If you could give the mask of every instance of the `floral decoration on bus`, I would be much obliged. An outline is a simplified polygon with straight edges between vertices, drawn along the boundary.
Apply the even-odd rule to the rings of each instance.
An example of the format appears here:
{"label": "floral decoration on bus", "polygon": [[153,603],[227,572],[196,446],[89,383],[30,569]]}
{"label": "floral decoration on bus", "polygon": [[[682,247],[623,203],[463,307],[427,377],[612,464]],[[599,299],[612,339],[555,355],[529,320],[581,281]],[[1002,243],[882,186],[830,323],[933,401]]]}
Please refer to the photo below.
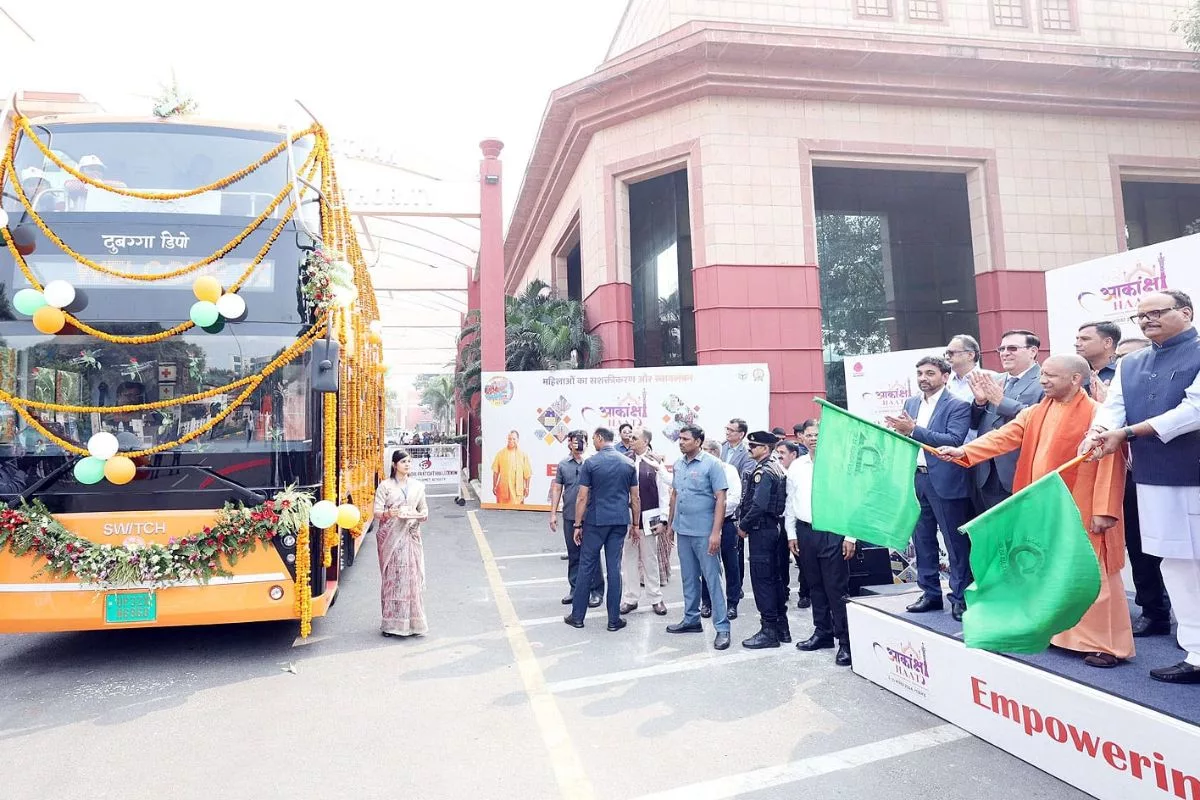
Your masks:
{"label": "floral decoration on bus", "polygon": [[32,554],[46,563],[33,577],[44,575],[60,578],[76,576],[80,582],[101,588],[117,588],[138,585],[162,588],[188,581],[206,583],[214,577],[224,577],[231,574],[227,568],[276,536],[295,536],[308,524],[312,495],[289,488],[259,506],[226,504],[213,524],[196,533],[172,539],[166,544],[127,541],[121,545],[99,544],[73,534],[54,518],[39,501],[13,508],[0,502],[0,548],[8,547],[17,557]]}

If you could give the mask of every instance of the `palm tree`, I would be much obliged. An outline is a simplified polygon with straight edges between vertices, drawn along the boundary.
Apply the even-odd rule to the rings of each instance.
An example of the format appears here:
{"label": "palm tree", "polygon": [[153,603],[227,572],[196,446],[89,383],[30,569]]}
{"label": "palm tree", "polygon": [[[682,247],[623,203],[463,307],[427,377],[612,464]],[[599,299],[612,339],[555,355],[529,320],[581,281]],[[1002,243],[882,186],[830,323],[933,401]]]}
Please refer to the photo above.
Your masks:
{"label": "palm tree", "polygon": [[450,430],[455,411],[455,385],[451,375],[441,375],[433,378],[424,389],[420,399],[420,405],[429,411],[445,432]]}
{"label": "palm tree", "polygon": [[[600,362],[602,355],[602,340],[588,331],[582,303],[555,297],[546,282],[534,279],[516,297],[505,297],[506,329],[506,370],[522,371],[595,367]],[[467,405],[479,391],[480,381],[479,319],[477,312],[471,312],[459,336],[461,348],[456,371],[455,383]]]}

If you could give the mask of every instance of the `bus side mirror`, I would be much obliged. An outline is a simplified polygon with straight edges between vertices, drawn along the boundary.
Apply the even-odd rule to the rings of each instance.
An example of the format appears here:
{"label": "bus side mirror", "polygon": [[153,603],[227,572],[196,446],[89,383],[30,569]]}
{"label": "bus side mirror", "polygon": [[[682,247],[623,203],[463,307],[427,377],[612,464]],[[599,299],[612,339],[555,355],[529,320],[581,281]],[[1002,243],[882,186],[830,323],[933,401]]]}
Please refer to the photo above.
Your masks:
{"label": "bus side mirror", "polygon": [[340,349],[340,344],[335,340],[318,339],[314,342],[311,351],[311,387],[313,392],[322,393],[338,392],[338,384]]}

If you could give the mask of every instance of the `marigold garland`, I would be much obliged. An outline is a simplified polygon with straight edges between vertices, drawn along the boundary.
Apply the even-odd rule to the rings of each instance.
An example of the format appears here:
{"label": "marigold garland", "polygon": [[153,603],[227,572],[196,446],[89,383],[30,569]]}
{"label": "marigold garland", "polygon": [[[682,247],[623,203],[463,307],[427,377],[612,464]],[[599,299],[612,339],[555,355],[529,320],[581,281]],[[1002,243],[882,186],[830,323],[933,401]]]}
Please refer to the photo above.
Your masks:
{"label": "marigold garland", "polygon": [[307,509],[311,507],[311,495],[287,489],[261,505],[249,509],[241,504],[226,504],[213,524],[200,532],[169,540],[168,544],[144,543],[137,537],[130,537],[122,545],[98,544],[73,534],[54,518],[39,501],[14,507],[0,502],[0,549],[8,548],[17,557],[32,554],[46,562],[36,574],[64,578],[74,574],[83,583],[102,589],[144,584],[159,589],[189,581],[206,583],[214,577],[225,577],[231,574],[225,565],[236,566],[238,560],[278,535],[298,534],[308,527]]}
{"label": "marigold garland", "polygon": [[224,188],[243,179],[284,152],[289,143],[298,141],[306,136],[321,133],[318,139],[324,138],[322,129],[316,124],[296,133],[275,146],[254,163],[217,181],[194,189],[169,192],[144,192],[110,185],[89,176],[65,162],[36,135],[28,117],[20,115],[14,117],[14,137],[19,131],[35,144],[45,157],[65,172],[85,184],[119,195],[146,200],[177,200]]}

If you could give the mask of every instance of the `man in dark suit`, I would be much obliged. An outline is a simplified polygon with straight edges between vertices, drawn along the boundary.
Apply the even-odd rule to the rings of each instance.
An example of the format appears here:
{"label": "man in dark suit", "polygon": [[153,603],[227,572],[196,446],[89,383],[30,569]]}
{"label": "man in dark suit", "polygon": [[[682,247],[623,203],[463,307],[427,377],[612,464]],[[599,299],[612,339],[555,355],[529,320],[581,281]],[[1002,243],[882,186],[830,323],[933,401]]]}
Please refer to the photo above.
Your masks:
{"label": "man in dark suit", "polygon": [[[1040,403],[1044,393],[1040,383],[1040,368],[1036,361],[1041,339],[1029,330],[1017,329],[1004,332],[998,351],[1004,372],[999,375],[971,374],[970,385],[975,398],[972,408],[971,427],[981,436],[1011,422],[1022,409]],[[977,465],[971,471],[974,480],[976,504],[980,512],[992,508],[1011,495],[1016,463],[1020,454],[1018,450]]]}
{"label": "man in dark suit", "polygon": [[[917,456],[914,487],[921,511],[913,535],[918,571],[918,584],[924,593],[920,599],[906,608],[911,614],[943,609],[943,598],[940,577],[937,532],[940,527],[949,557],[951,610],[955,619],[960,620],[965,609],[964,590],[972,581],[969,560],[970,541],[958,529],[970,519],[970,482],[967,472],[927,455],[922,449]],[[970,428],[971,406],[945,389],[951,370],[950,363],[938,357],[926,357],[917,362],[917,382],[923,396],[908,398],[902,416],[886,418],[887,424],[896,431],[930,447],[961,446]]]}

